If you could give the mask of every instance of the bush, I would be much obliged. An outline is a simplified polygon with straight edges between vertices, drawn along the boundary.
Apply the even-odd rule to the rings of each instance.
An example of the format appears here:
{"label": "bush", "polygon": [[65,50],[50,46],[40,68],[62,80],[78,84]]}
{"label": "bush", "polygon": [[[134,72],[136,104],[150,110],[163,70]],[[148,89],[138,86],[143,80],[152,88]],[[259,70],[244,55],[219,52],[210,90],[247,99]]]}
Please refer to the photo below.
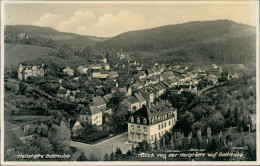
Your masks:
{"label": "bush", "polygon": [[105,131],[101,131],[103,132],[97,132],[89,135],[83,134],[81,136],[73,138],[74,140],[87,143],[92,143],[107,137],[110,135]]}

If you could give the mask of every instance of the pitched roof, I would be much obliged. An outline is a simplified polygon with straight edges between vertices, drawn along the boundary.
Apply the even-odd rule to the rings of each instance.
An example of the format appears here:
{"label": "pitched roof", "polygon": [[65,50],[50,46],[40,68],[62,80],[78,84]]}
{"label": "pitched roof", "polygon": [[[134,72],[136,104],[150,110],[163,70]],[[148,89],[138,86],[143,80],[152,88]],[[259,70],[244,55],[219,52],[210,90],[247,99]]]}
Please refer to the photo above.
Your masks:
{"label": "pitched roof", "polygon": [[107,103],[108,103],[111,98],[113,97],[112,94],[106,94],[108,95],[104,95],[103,97]]}
{"label": "pitched roof", "polygon": [[132,116],[142,117],[146,117],[146,118],[158,116],[165,115],[165,113],[166,113],[173,110],[173,109],[177,110],[176,109],[172,107],[172,105],[168,102],[161,103],[163,102],[161,102],[156,105],[152,106],[148,108],[147,106],[144,106],[132,114]]}
{"label": "pitched roof", "polygon": [[95,106],[98,106],[106,104],[105,100],[103,100],[105,99],[100,96],[98,96],[93,98],[92,99],[92,100]]}
{"label": "pitched roof", "polygon": [[146,101],[142,94],[139,92],[138,92],[134,94],[136,98],[137,98],[139,102],[143,102]]}
{"label": "pitched roof", "polygon": [[161,84],[157,84],[153,86],[154,89],[158,91],[160,91],[166,88],[160,85]]}
{"label": "pitched roof", "polygon": [[129,101],[128,102],[132,104],[137,103],[139,102],[136,97],[131,97],[125,100]]}
{"label": "pitched roof", "polygon": [[80,115],[90,115],[91,113],[89,108],[88,107],[85,107],[80,111]]}
{"label": "pitched roof", "polygon": [[67,89],[59,89],[57,93],[58,94],[66,94],[67,93]]}
{"label": "pitched roof", "polygon": [[97,106],[89,106],[91,114],[92,115],[94,115],[102,112],[101,109],[97,108]]}
{"label": "pitched roof", "polygon": [[85,98],[86,97],[86,93],[81,91],[82,92],[78,92],[75,94],[75,98]]}
{"label": "pitched roof", "polygon": [[94,69],[93,68],[92,73],[100,73],[102,71],[99,69]]}

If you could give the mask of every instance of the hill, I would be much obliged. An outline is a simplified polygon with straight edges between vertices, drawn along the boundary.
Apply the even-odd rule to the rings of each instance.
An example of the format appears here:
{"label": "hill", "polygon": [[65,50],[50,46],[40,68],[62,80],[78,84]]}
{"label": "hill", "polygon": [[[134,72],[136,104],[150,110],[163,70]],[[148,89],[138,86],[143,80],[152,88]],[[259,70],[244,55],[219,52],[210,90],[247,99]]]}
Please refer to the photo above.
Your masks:
{"label": "hill", "polygon": [[[119,50],[121,48],[126,51],[141,51],[160,52],[164,51],[167,56],[172,57],[177,56],[180,61],[187,60],[191,62],[196,61],[212,61],[215,63],[250,63],[255,56],[255,27],[243,24],[241,24],[228,20],[216,20],[214,21],[197,21],[174,25],[170,25],[149,29],[127,32],[101,42],[96,43],[96,47],[99,49],[107,49],[107,48]],[[179,52],[184,55],[184,57],[180,56]],[[173,52],[169,50],[175,50]]]}
{"label": "hill", "polygon": [[17,67],[19,63],[26,61],[35,61],[40,57],[45,57],[47,56],[49,51],[51,50],[49,49],[51,48],[32,45],[16,44],[12,44],[6,43],[5,46],[5,53],[4,51],[5,57],[5,67],[10,67],[12,66]]}
{"label": "hill", "polygon": [[107,39],[108,38],[101,38],[93,36],[86,36],[70,33],[60,32],[54,29],[47,27],[43,27],[28,25],[6,25],[5,28],[5,42],[10,43],[20,43],[34,45],[44,46],[54,48],[59,48],[61,45],[66,44],[77,49],[81,49],[86,47],[87,46],[93,46],[97,42],[103,41]]}

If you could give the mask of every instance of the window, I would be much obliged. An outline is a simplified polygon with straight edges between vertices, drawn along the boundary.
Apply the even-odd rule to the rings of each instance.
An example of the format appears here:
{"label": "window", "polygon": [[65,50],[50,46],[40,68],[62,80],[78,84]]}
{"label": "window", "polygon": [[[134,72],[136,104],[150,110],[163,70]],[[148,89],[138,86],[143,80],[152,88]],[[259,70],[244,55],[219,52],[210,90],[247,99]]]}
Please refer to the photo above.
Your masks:
{"label": "window", "polygon": [[140,133],[141,129],[140,131],[140,126],[137,126],[137,129]]}
{"label": "window", "polygon": [[153,142],[153,135],[151,135],[151,139]]}
{"label": "window", "polygon": [[134,130],[134,125],[131,125],[131,130]]}
{"label": "window", "polygon": [[137,123],[140,123],[140,118],[138,116],[137,121]]}
{"label": "window", "polygon": [[144,117],[143,122],[143,124],[147,124],[147,121]]}
{"label": "window", "polygon": [[159,131],[159,138],[161,138],[161,135]]}
{"label": "window", "polygon": [[134,117],[131,117],[131,122],[134,122]]}
{"label": "window", "polygon": [[171,121],[169,121],[169,127],[171,125]]}
{"label": "window", "polygon": [[132,134],[132,141],[134,138],[134,134]]}
{"label": "window", "polygon": [[155,138],[156,140],[157,136],[155,133]]}
{"label": "window", "polygon": [[154,118],[152,118],[152,123],[154,123]]}
{"label": "window", "polygon": [[144,132],[147,133],[147,127],[144,127]]}
{"label": "window", "polygon": [[164,124],[164,127],[166,127],[166,121]]}
{"label": "window", "polygon": [[163,128],[163,122],[161,125],[161,128]]}
{"label": "window", "polygon": [[160,130],[160,123],[158,126],[158,130]]}
{"label": "window", "polygon": [[138,135],[138,140],[140,140],[140,135]]}

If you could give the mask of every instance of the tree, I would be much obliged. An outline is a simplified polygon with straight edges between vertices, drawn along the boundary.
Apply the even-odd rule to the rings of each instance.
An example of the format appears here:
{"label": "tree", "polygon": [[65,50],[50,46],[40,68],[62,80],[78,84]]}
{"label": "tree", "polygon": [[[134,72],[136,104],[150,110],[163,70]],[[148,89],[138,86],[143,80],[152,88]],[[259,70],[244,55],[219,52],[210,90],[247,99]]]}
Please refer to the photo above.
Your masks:
{"label": "tree", "polygon": [[212,139],[211,134],[211,128],[209,127],[207,127],[207,134],[208,146],[211,146]]}
{"label": "tree", "polygon": [[114,133],[119,133],[125,131],[127,128],[127,123],[126,123],[129,116],[129,113],[127,107],[122,104],[121,104],[117,106],[116,105],[113,109],[113,112],[111,116],[109,123],[108,121],[108,126],[111,128],[111,132]]}
{"label": "tree", "polygon": [[109,161],[110,160],[108,154],[106,153],[104,157],[104,161]]}
{"label": "tree", "polygon": [[210,116],[208,120],[208,125],[212,130],[213,133],[216,133],[220,131],[220,130],[224,128],[224,119],[223,115],[219,112],[216,112],[216,113]]}
{"label": "tree", "polygon": [[62,122],[60,125],[61,126],[55,125],[53,124],[50,130],[49,129],[48,137],[50,141],[54,148],[55,152],[60,154],[61,153],[70,153],[70,146],[69,148],[70,143],[71,133],[69,129],[65,124],[65,123]]}
{"label": "tree", "polygon": [[115,153],[117,155],[122,155],[122,152],[120,148],[118,147],[117,146]]}
{"label": "tree", "polygon": [[198,130],[197,133],[197,145],[199,151],[201,148],[202,139],[201,138],[201,130]]}
{"label": "tree", "polygon": [[132,154],[131,150],[129,149],[126,154],[129,156],[133,155]]}
{"label": "tree", "polygon": [[187,111],[182,115],[181,115],[176,125],[177,127],[178,125],[178,128],[182,129],[182,130],[185,134],[186,135],[190,132],[192,131],[192,126],[194,122],[195,118],[194,120],[194,116],[193,113]]}
{"label": "tree", "polygon": [[81,152],[81,153],[78,159],[76,160],[79,161],[87,161],[88,160],[84,153],[85,152]]}

